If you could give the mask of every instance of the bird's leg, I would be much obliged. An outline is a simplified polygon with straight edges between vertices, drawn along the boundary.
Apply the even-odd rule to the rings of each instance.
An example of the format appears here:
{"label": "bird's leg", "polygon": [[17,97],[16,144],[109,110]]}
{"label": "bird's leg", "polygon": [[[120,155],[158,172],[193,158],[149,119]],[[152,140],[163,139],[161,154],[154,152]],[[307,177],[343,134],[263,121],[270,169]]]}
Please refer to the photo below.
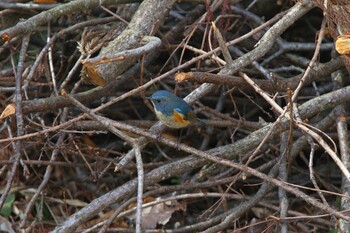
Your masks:
{"label": "bird's leg", "polygon": [[183,128],[181,128],[180,135],[177,141],[177,145],[176,149],[179,150],[179,148],[181,141],[183,130]]}

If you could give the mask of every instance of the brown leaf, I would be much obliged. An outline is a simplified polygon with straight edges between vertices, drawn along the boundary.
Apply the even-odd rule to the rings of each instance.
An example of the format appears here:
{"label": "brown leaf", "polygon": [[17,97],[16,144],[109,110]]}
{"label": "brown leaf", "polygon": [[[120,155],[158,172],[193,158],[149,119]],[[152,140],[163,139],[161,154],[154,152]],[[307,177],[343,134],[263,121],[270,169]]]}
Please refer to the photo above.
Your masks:
{"label": "brown leaf", "polygon": [[[158,223],[159,224],[164,225],[168,223],[173,213],[178,210],[183,209],[185,207],[175,200],[171,201],[164,202],[148,207],[142,209],[142,227],[150,229],[155,229]],[[157,198],[156,201],[162,200],[161,199],[161,198]],[[131,218],[133,219],[136,217],[134,216]]]}
{"label": "brown leaf", "polygon": [[0,120],[3,119],[4,119],[9,116],[14,115],[16,111],[16,107],[15,103],[12,103],[6,106],[6,107],[0,116]]}

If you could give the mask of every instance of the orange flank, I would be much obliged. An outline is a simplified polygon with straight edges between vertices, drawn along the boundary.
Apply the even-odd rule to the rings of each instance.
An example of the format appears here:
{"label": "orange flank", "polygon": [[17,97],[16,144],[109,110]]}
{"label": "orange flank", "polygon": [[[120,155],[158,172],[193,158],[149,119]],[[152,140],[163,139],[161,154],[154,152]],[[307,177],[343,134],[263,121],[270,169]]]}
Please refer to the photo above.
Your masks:
{"label": "orange flank", "polygon": [[183,115],[179,113],[175,110],[174,109],[173,115],[174,121],[185,125],[188,125],[189,123],[188,121],[184,119]]}

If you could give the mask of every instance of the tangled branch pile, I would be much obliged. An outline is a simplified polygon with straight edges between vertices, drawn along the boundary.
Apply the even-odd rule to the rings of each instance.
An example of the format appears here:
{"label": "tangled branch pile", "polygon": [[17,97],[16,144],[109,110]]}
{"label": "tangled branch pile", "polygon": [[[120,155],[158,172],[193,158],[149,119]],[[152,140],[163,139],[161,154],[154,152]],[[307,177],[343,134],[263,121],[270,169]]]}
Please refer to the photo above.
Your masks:
{"label": "tangled branch pile", "polygon": [[[121,0],[78,0],[58,3],[54,1],[37,1],[29,3],[0,2],[0,44],[0,137],[1,231],[48,232],[217,232],[226,231],[243,232],[302,232],[339,230],[350,233],[349,198],[349,144],[347,124],[350,90],[347,69],[350,63],[346,53],[339,55],[334,50],[334,41],[339,35],[347,46],[350,31],[346,25],[350,14],[346,2],[320,1],[222,1],[178,2],[171,0],[147,0],[137,3]],[[185,99],[207,126],[193,124],[182,130],[170,129],[158,122],[147,97],[159,89],[166,89]]]}

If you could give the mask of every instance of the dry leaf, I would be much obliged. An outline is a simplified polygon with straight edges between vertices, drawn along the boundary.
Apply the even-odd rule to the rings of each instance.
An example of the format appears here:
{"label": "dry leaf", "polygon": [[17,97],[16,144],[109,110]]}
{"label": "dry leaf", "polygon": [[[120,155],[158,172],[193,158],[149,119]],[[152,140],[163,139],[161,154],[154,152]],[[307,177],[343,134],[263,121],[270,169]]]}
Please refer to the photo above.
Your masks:
{"label": "dry leaf", "polygon": [[82,80],[87,83],[88,83],[103,87],[107,85],[107,83],[101,76],[94,65],[90,63],[83,63],[82,62],[83,66],[81,73]]}
{"label": "dry leaf", "polygon": [[[185,207],[175,200],[171,201],[169,201],[160,203],[156,205],[142,209],[142,227],[149,229],[155,229],[157,225],[157,224],[164,225],[168,223],[173,213],[178,210],[183,209]],[[132,215],[131,219],[135,219],[135,215]],[[156,201],[162,200],[161,199],[161,198],[157,198]]]}
{"label": "dry leaf", "polygon": [[0,120],[12,115],[14,115],[16,111],[16,107],[15,103],[12,103],[6,106],[6,107],[0,116]]}
{"label": "dry leaf", "polygon": [[66,199],[63,201],[69,205],[79,207],[84,207],[88,204],[87,203],[77,199]]}

